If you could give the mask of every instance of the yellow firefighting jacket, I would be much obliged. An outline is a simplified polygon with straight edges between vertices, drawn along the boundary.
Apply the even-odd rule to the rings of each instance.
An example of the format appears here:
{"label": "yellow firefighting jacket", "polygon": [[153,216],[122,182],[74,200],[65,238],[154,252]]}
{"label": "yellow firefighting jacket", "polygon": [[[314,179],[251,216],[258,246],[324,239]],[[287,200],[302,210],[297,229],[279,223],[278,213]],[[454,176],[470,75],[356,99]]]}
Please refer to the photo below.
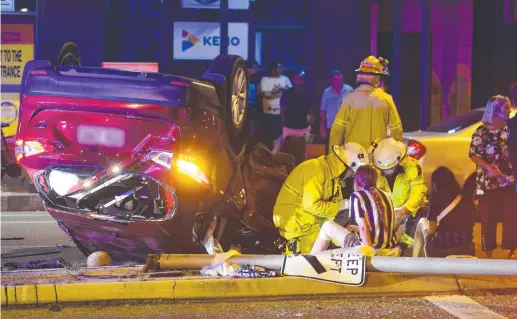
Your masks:
{"label": "yellow firefighting jacket", "polygon": [[426,204],[427,200],[426,196],[427,188],[424,181],[421,167],[418,161],[408,156],[406,156],[402,161],[399,167],[401,171],[397,176],[395,180],[393,189],[391,189],[386,177],[379,171],[379,176],[377,184],[378,188],[391,195],[392,200],[395,208],[399,208],[404,207],[410,211],[413,216],[417,213],[420,208]]}
{"label": "yellow firefighting jacket", "polygon": [[391,96],[380,89],[370,85],[364,84],[358,87],[353,91],[344,96],[342,102],[331,129],[330,136],[329,145],[342,145],[349,142],[353,142],[360,143],[366,150],[375,139],[383,139],[387,137],[387,129],[389,128],[392,137],[397,140],[403,141],[403,133],[402,124],[397,109]]}
{"label": "yellow firefighting jacket", "polygon": [[305,161],[296,167],[287,178],[279,193],[274,207],[273,218],[275,226],[279,228],[280,234],[288,240],[318,231],[321,226],[325,221],[334,219],[338,212],[339,208],[339,202],[343,199],[339,176],[345,171],[345,165],[332,151],[329,155]]}

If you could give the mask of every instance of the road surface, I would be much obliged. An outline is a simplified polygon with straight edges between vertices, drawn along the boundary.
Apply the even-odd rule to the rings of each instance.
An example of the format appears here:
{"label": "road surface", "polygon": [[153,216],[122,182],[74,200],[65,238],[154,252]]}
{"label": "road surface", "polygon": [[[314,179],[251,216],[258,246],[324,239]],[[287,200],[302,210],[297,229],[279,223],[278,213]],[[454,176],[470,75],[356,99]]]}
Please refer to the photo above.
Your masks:
{"label": "road surface", "polygon": [[[1,222],[1,243],[2,267],[7,263],[21,263],[44,259],[55,259],[62,258],[72,264],[86,263],[86,257],[77,249],[73,243],[58,226],[55,220],[47,212],[0,212]],[[58,248],[57,245],[65,245],[70,246],[67,248]]]}
{"label": "road surface", "polygon": [[197,303],[137,304],[106,305],[98,304],[76,307],[65,305],[61,308],[51,307],[32,309],[2,310],[2,318],[67,318],[71,319],[94,318],[116,319],[121,318],[146,318],[150,319],[173,318],[204,318],[208,319],[229,318],[233,319],[248,318],[347,318],[463,318],[475,319],[480,318],[517,318],[517,294],[511,294],[499,295],[489,294],[474,296],[430,296],[397,298],[393,297],[349,298],[343,297],[338,299],[326,298],[296,299],[285,301],[249,301],[201,304]]}

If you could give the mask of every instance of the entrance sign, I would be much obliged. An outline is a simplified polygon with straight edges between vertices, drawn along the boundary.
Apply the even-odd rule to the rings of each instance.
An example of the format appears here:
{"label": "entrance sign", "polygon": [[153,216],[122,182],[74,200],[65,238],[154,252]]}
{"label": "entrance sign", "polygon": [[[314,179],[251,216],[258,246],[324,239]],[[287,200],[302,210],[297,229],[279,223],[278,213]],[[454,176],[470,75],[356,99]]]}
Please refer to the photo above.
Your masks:
{"label": "entrance sign", "polygon": [[[220,0],[182,0],[182,8],[205,9],[220,9]],[[249,10],[249,0],[228,0],[229,10]]]}
{"label": "entrance sign", "polygon": [[[174,36],[173,40],[174,50],[174,59],[181,60],[211,60],[219,55],[221,42],[220,35],[220,24],[215,22],[174,22]],[[248,23],[228,23],[228,33],[229,37],[228,42],[228,53],[234,55],[240,56],[246,60],[248,56]]]}
{"label": "entrance sign", "polygon": [[1,37],[1,42],[2,46],[0,51],[1,57],[1,64],[0,71],[2,84],[21,84],[21,79],[26,62],[34,59],[34,25],[30,24],[2,24]]}
{"label": "entrance sign", "polygon": [[366,278],[366,257],[358,254],[354,250],[339,249],[335,250],[330,250],[321,252],[314,255],[289,255],[285,256],[281,271],[281,275],[299,277],[340,284],[355,286],[360,286],[364,285]]}

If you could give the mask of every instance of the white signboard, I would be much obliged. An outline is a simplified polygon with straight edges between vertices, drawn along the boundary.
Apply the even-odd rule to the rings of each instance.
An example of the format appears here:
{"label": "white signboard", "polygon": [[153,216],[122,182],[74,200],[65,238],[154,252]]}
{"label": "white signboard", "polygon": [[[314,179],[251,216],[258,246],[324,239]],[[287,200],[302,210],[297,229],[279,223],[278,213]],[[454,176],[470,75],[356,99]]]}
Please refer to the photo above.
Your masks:
{"label": "white signboard", "polygon": [[[220,24],[216,22],[174,22],[174,59],[181,60],[213,60],[220,52],[221,39],[220,36]],[[234,55],[240,56],[246,60],[248,56],[248,23],[229,23],[228,28],[229,40],[228,53]]]}
{"label": "white signboard", "polygon": [[365,283],[366,277],[366,257],[359,255],[352,251],[347,251],[343,249],[325,251],[314,255],[289,255],[285,256],[283,265],[281,271],[282,275],[299,277],[334,283],[356,286],[361,286]]}
{"label": "white signboard", "polygon": [[4,12],[11,11],[15,11],[15,0],[1,0],[1,11]]}
{"label": "white signboard", "polygon": [[[220,0],[182,0],[182,8],[208,9],[220,9]],[[231,10],[249,10],[249,0],[228,0],[229,8]]]}

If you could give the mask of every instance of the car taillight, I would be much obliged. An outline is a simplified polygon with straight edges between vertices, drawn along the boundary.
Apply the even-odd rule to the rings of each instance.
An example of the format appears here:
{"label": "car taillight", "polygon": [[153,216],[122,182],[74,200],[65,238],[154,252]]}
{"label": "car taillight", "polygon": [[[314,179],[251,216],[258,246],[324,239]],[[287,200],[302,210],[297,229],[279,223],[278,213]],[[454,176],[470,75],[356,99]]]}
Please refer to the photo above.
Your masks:
{"label": "car taillight", "polygon": [[44,174],[40,174],[37,179],[37,180],[40,185],[42,190],[46,193],[50,192],[49,191],[49,189],[47,183],[45,179]]}
{"label": "car taillight", "polygon": [[426,152],[426,150],[425,146],[421,143],[417,141],[413,140],[408,140],[407,154],[410,156],[418,160],[424,156]]}
{"label": "car taillight", "polygon": [[172,81],[168,83],[171,85],[186,87],[190,87],[191,86],[190,83],[178,81]]}
{"label": "car taillight", "polygon": [[188,176],[195,180],[199,183],[209,184],[209,181],[207,177],[203,172],[199,166],[195,161],[195,159],[189,156],[184,155],[180,155],[176,161],[175,166],[179,172]]}
{"label": "car taillight", "polygon": [[19,161],[23,156],[23,140],[17,140],[15,143],[15,156],[17,161]]}
{"label": "car taillight", "polygon": [[48,75],[48,72],[43,70],[32,70],[31,72],[30,70],[30,75],[33,76],[41,76]]}
{"label": "car taillight", "polygon": [[26,141],[22,140],[17,140],[15,143],[15,152],[16,160],[19,162],[22,158],[32,156],[41,153],[54,150],[54,146],[51,145],[48,141],[44,140],[30,140]]}

